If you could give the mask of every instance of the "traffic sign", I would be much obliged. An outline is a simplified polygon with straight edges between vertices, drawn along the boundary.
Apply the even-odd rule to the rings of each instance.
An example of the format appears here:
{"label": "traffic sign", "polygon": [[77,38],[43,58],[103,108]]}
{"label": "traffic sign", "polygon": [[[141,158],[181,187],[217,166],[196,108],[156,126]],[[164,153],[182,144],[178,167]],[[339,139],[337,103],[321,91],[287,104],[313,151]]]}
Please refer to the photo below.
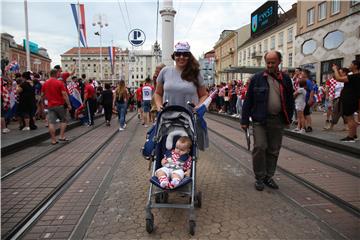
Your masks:
{"label": "traffic sign", "polygon": [[144,44],[146,38],[145,34],[142,30],[138,29],[135,29],[131,30],[128,36],[128,39],[131,44],[136,47],[140,46]]}

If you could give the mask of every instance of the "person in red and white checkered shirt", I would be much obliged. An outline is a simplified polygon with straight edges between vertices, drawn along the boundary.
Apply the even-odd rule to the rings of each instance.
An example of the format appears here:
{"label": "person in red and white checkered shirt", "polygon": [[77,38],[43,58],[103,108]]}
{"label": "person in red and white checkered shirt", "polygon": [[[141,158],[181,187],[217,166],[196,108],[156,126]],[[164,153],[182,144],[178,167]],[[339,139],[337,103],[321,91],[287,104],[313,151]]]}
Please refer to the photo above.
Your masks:
{"label": "person in red and white checkered shirt", "polygon": [[332,75],[331,75],[327,81],[326,80],[325,93],[326,93],[325,98],[325,106],[326,116],[326,120],[325,124],[324,129],[328,129],[331,123],[330,117],[331,117],[333,109],[333,101],[335,97],[335,87],[337,83],[337,82]]}

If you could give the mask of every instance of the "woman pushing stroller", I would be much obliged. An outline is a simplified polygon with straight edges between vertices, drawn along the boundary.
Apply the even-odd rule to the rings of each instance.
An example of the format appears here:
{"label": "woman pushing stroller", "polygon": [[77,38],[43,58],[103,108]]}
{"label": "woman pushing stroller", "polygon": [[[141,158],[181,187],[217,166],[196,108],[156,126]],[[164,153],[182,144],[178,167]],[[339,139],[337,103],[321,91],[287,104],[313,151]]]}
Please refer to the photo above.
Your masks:
{"label": "woman pushing stroller", "polygon": [[161,111],[163,107],[163,102],[167,101],[169,105],[177,105],[182,106],[190,110],[187,102],[195,104],[195,108],[200,106],[206,99],[208,95],[206,89],[204,81],[200,74],[199,64],[190,51],[190,45],[186,42],[178,42],[175,46],[175,50],[171,57],[175,62],[175,66],[169,66],[165,67],[161,70],[157,79],[157,84],[155,92],[155,100],[158,111]]}

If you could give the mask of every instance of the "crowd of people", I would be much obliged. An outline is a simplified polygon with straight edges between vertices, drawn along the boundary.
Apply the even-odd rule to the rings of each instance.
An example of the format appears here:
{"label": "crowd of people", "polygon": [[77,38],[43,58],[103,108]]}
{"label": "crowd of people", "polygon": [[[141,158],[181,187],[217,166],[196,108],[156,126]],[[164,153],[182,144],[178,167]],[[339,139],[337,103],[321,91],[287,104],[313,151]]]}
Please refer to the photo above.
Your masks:
{"label": "crowd of people", "polygon": [[[93,79],[88,79],[84,73],[80,78],[74,76],[75,68],[71,73],[63,72],[60,66],[56,66],[50,72],[49,78],[41,73],[26,72],[6,75],[1,78],[1,130],[4,134],[10,131],[7,125],[14,121],[18,122],[20,131],[37,130],[36,121],[43,119],[48,127],[51,137],[51,144],[56,144],[60,141],[69,141],[65,136],[68,112],[73,119],[79,119],[88,126],[94,125],[94,112],[104,112],[106,126],[110,126],[112,114],[117,112],[120,132],[126,130],[126,114],[129,109],[133,110],[136,104],[138,118],[146,128],[154,123],[157,113],[163,109],[164,102],[170,105],[179,105],[197,112],[205,104],[210,110],[240,118],[241,127],[247,131],[251,123],[253,128],[254,146],[252,153],[256,189],[262,191],[265,185],[274,189],[280,188],[272,177],[275,173],[284,129],[295,121],[296,127],[292,130],[300,133],[313,132],[311,114],[316,109],[324,110],[326,117],[324,131],[331,131],[341,116],[348,129],[348,135],[340,141],[354,143],[357,138],[356,132],[360,119],[355,119],[354,114],[360,110],[360,61],[353,60],[349,68],[341,68],[333,64],[333,73],[320,88],[311,77],[311,72],[306,69],[296,68],[294,72],[284,73],[279,68],[282,58],[281,53],[276,51],[267,52],[264,57],[266,64],[265,70],[255,74],[245,82],[241,81],[232,81],[211,86],[207,88],[200,74],[199,64],[190,51],[190,45],[186,42],[180,42],[175,45],[175,50],[171,57],[175,62],[175,66],[166,66],[162,64],[157,66],[152,81],[149,77],[134,91],[130,90],[122,79],[115,87],[105,83],[104,88]],[[182,176],[162,171],[157,174],[162,186],[171,188],[177,185]],[[189,153],[189,147],[179,147],[161,163],[167,169],[168,162],[179,158],[180,153]],[[55,134],[55,125],[58,121],[60,125],[60,135],[57,140]],[[204,139],[208,138],[205,130]],[[187,102],[193,103],[191,108]],[[209,146],[205,143],[203,149]]]}
{"label": "crowd of people", "polygon": [[[355,60],[351,64],[349,68],[344,67],[340,68],[334,65],[334,73],[330,75],[322,85],[318,86],[317,82],[311,78],[311,72],[306,69],[296,68],[294,72],[287,72],[291,78],[294,92],[295,107],[295,111],[292,119],[295,126],[293,132],[306,133],[313,131],[311,114],[315,111],[324,112],[326,117],[323,131],[332,131],[341,117],[343,120],[343,129],[349,132],[349,135],[339,140],[346,142],[353,142],[357,140],[356,129],[360,122],[360,114],[358,114],[360,107],[358,96],[360,90],[357,82],[360,82],[359,75],[359,61]],[[210,110],[240,118],[241,116],[242,106],[246,96],[251,77],[246,82],[238,81],[223,82],[217,85],[210,86],[207,91],[216,93],[213,101],[210,106]],[[357,115],[357,120],[353,117]]]}

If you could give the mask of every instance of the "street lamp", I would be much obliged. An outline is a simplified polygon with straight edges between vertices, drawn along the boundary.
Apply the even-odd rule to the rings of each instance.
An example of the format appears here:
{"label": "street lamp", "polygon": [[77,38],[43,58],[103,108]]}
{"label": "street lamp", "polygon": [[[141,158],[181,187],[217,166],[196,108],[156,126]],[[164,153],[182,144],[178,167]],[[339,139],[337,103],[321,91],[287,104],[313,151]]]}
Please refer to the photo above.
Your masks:
{"label": "street lamp", "polygon": [[100,81],[102,80],[103,76],[102,59],[102,29],[103,27],[107,27],[108,25],[106,18],[107,17],[103,14],[99,14],[94,16],[94,20],[92,24],[94,26],[98,25],[99,27],[99,32],[95,32],[95,35],[98,35],[100,38]]}

